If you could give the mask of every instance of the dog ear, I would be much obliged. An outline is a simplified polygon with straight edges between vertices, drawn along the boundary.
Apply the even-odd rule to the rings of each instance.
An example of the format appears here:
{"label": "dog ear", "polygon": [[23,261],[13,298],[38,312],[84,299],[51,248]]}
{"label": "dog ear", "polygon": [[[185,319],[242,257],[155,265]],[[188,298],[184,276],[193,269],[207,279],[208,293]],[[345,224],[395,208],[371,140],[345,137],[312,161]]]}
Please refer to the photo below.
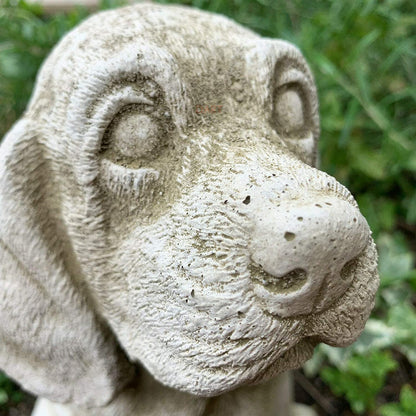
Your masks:
{"label": "dog ear", "polygon": [[6,136],[0,148],[0,368],[31,392],[57,402],[67,402],[87,406],[100,406],[106,404],[130,378],[133,370],[110,331],[94,312],[93,301],[89,299],[81,278],[81,274],[60,214],[59,192],[54,186],[54,179],[42,149],[42,145],[30,119],[21,119]]}

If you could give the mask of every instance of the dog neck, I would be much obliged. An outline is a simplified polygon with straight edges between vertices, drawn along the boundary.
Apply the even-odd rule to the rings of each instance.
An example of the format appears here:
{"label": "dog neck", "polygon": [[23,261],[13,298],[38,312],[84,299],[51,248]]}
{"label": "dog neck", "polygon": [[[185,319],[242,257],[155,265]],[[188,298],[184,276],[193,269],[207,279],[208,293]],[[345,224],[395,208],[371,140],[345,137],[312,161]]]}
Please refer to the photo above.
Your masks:
{"label": "dog neck", "polygon": [[195,396],[165,387],[152,378],[146,371],[141,370],[139,375],[131,385],[125,389],[110,403],[106,406],[101,408],[87,409],[66,405],[60,405],[52,403],[44,399],[39,400],[32,416],[152,416],[276,416],[286,416],[290,415],[289,408],[292,401],[291,382],[289,373],[285,373],[265,383],[253,386],[245,386],[219,396],[208,398]]}

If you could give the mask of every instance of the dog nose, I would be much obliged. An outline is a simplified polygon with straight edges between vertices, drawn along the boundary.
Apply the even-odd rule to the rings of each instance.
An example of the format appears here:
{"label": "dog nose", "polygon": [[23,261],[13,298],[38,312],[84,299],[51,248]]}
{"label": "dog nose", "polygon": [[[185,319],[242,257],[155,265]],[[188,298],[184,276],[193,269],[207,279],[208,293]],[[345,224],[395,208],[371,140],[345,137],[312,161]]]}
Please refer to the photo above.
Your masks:
{"label": "dog nose", "polygon": [[260,204],[255,211],[253,235],[251,243],[251,275],[253,279],[255,293],[262,299],[267,310],[271,313],[286,317],[320,311],[325,309],[345,292],[350,285],[355,273],[356,260],[368,243],[370,235],[368,224],[357,208],[348,201],[335,197],[317,195],[313,198],[300,197],[275,204]]}

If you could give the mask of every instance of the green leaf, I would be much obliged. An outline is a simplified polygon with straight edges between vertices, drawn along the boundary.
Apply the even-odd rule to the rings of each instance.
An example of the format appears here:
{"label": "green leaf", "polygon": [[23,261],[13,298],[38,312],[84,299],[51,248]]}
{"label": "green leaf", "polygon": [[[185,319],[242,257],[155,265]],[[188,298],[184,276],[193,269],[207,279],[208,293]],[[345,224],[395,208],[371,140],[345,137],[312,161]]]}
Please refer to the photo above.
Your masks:
{"label": "green leaf", "polygon": [[414,416],[414,413],[409,414],[405,413],[400,405],[401,404],[389,404],[382,406],[379,410],[379,414],[382,416]]}
{"label": "green leaf", "polygon": [[323,380],[328,384],[335,395],[341,396],[345,396],[354,412],[362,414],[367,410],[374,410],[376,406],[376,397],[383,386],[386,376],[391,371],[397,368],[397,363],[392,358],[388,351],[374,351],[366,355],[355,355],[348,360],[345,370],[341,372],[339,369],[326,367],[320,373]]}
{"label": "green leaf", "polygon": [[404,385],[401,391],[400,400],[401,405],[402,403],[403,410],[416,414],[416,391],[412,389],[413,388],[409,385]]}
{"label": "green leaf", "polygon": [[385,405],[380,407],[379,411],[381,416],[416,416],[416,392],[410,385],[406,385],[402,387],[400,398],[400,403],[393,403]]}
{"label": "green leaf", "polygon": [[389,160],[388,155],[380,152],[377,152],[370,148],[361,141],[355,140],[350,143],[350,150],[354,156],[352,163],[352,167],[372,179],[381,180],[387,177]]}
{"label": "green leaf", "polygon": [[377,240],[377,245],[379,252],[379,269],[382,288],[398,282],[412,278],[414,270],[414,258],[402,236],[398,234],[391,235],[383,234]]}
{"label": "green leaf", "polygon": [[373,350],[379,350],[394,346],[397,340],[395,329],[389,326],[383,321],[375,319],[369,319],[366,324],[364,331],[355,343],[350,347],[353,352],[357,354],[366,354]]}
{"label": "green leaf", "polygon": [[3,389],[0,388],[0,405],[3,405],[7,403],[9,398],[8,397],[7,392]]}
{"label": "green leaf", "polygon": [[416,224],[416,192],[414,192],[412,196],[410,196],[406,202],[407,209],[407,213],[406,218],[407,222],[414,224]]}
{"label": "green leaf", "polygon": [[416,365],[416,310],[414,306],[408,303],[396,305],[389,310],[388,317],[388,325],[396,330],[396,334],[395,335],[397,347],[402,353],[406,355],[410,362],[414,365]]}

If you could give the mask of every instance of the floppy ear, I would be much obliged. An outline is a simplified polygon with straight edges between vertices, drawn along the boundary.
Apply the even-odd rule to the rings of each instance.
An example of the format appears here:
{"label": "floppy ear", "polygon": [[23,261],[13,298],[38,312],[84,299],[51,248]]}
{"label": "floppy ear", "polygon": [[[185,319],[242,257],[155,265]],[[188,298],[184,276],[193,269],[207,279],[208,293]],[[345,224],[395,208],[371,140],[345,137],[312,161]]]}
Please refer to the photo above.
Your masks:
{"label": "floppy ear", "polygon": [[130,378],[133,370],[118,345],[113,335],[94,313],[93,301],[89,298],[61,216],[59,192],[54,183],[54,179],[31,121],[22,119],[11,130],[0,147],[0,368],[31,392],[57,402],[71,402],[78,405],[95,406],[105,405]]}

